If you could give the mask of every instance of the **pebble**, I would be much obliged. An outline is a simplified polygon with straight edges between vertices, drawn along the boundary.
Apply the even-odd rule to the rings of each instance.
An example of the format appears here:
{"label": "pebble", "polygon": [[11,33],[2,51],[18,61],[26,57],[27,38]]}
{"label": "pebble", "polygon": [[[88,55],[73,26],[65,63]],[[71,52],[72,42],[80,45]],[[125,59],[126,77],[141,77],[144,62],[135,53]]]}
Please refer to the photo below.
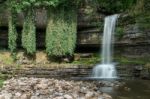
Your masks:
{"label": "pebble", "polygon": [[6,81],[5,81],[4,85],[0,91],[0,99],[101,99],[100,96],[103,99],[112,99],[110,95],[106,94],[101,94],[101,92],[97,90],[94,90],[97,88],[96,84],[92,82],[76,81],[59,80],[55,79],[39,78],[32,78],[22,77],[20,78],[13,78]]}
{"label": "pebble", "polygon": [[63,98],[68,99],[73,99],[73,97],[67,94],[63,96],[65,97]]}

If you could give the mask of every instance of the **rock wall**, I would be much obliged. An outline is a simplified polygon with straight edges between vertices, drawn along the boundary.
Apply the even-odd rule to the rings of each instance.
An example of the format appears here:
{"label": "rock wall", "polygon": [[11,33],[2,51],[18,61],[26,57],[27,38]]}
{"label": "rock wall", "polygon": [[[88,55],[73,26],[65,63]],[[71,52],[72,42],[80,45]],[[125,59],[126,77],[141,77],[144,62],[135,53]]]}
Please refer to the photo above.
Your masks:
{"label": "rock wall", "polygon": [[[149,28],[142,30],[141,30],[139,25],[134,22],[130,22],[131,21],[133,21],[134,20],[127,15],[123,14],[122,14],[118,20],[118,23],[116,32],[115,36],[115,40],[114,45],[115,43],[115,49],[116,53],[120,52],[119,54],[125,55],[128,56],[132,55],[135,56],[150,56],[150,30]],[[83,5],[85,6],[80,7],[78,11],[78,27],[77,40],[77,44],[76,51],[79,52],[91,52],[95,51],[97,52],[99,51],[102,38],[103,29],[105,13],[101,13],[96,11],[92,6],[88,5]],[[45,9],[37,9],[36,13],[37,37],[37,47],[41,48],[45,48],[45,32],[47,16],[46,11]],[[1,18],[0,17],[1,22],[0,33],[0,47],[7,47],[8,37],[7,21],[7,17],[9,14],[7,10],[6,12],[0,14]],[[21,31],[23,20],[23,13],[18,15],[18,24],[17,22],[18,28],[19,38],[21,38]],[[21,47],[21,41],[22,40],[18,39],[18,47]],[[125,22],[128,21],[130,21],[129,22]],[[4,20],[6,21],[1,21]]]}
{"label": "rock wall", "polygon": [[[50,67],[48,67],[43,65],[41,66],[27,66],[27,65],[22,67],[18,67],[6,66],[0,66],[0,73],[7,76],[6,77],[6,78],[16,77],[30,77],[47,78],[63,78],[68,79],[73,78],[71,79],[76,78],[83,77],[87,77],[91,76],[92,70],[93,67],[89,65],[90,66],[78,65],[69,65],[69,68],[66,63],[60,66],[62,67],[57,67],[57,65],[52,64],[48,66]],[[118,73],[117,75],[121,78],[127,79],[136,78],[146,79],[150,79],[150,72],[145,68],[144,68],[140,65],[125,65],[123,66],[116,66]],[[51,66],[52,65],[52,68]]]}

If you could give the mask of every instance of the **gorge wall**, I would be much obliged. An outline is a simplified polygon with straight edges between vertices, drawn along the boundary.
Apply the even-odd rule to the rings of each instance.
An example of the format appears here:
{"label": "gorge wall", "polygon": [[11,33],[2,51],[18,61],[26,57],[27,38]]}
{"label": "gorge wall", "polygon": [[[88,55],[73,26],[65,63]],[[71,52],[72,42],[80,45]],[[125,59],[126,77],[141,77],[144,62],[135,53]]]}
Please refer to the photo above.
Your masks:
{"label": "gorge wall", "polygon": [[[118,23],[116,31],[114,45],[115,43],[115,49],[116,53],[129,56],[150,56],[150,28],[141,29],[141,26],[136,23],[128,14],[122,13],[119,19],[118,18]],[[79,52],[98,52],[100,48],[101,40],[103,31],[104,17],[108,15],[108,13],[101,12],[97,10],[88,4],[86,4],[78,9],[78,23],[77,44],[76,51]],[[37,47],[41,48],[45,48],[45,34],[47,19],[47,14],[45,9],[37,9],[36,13],[37,37]],[[8,30],[7,26],[9,13],[8,11],[3,11],[3,13],[0,13],[0,23],[1,21],[0,30],[0,47],[3,48],[7,48],[8,36]],[[21,32],[23,21],[23,13],[22,13],[18,15],[17,26],[18,26],[19,38],[21,38]],[[18,47],[22,46],[21,45],[21,41],[22,40],[18,39]]]}
{"label": "gorge wall", "polygon": [[[115,61],[119,63],[117,66],[118,72],[123,76],[130,76],[130,77],[143,75],[141,76],[144,77],[148,74],[150,78],[150,57],[150,27],[149,23],[150,17],[144,16],[146,15],[141,14],[140,18],[147,22],[136,22],[140,20],[140,19],[136,20],[138,16],[132,16],[128,13],[120,13],[120,18],[118,19],[116,31],[115,36],[115,41],[113,42],[115,47],[115,56],[119,56],[118,60]],[[73,76],[82,75],[87,76],[91,70],[94,65],[93,64],[99,63],[101,59],[93,58],[93,56],[95,56],[90,53],[100,53],[99,52],[101,48],[101,43],[103,31],[104,19],[107,16],[115,13],[106,12],[101,9],[97,9],[88,3],[83,3],[85,4],[78,8],[78,13],[77,40],[76,53],[89,53],[91,54],[85,54],[75,55],[75,59],[78,63],[83,65],[82,67],[78,66],[74,69],[75,68],[70,67],[71,70],[66,69],[58,71],[55,76],[59,75],[60,77],[60,72],[64,75],[73,74]],[[18,49],[19,49],[18,53],[16,57],[18,58],[13,70],[14,72],[18,72],[23,73],[22,71],[26,71],[24,72],[30,75],[32,73],[36,73],[32,75],[42,75],[46,76],[45,75],[49,76],[51,72],[52,73],[56,74],[55,71],[53,72],[53,68],[49,70],[46,73],[47,68],[43,69],[43,71],[40,70],[48,65],[50,68],[52,67],[48,64],[52,62],[48,61],[47,56],[44,52],[37,51],[36,56],[31,59],[26,58],[28,57],[24,57],[24,52],[20,51],[22,49],[21,46],[21,34],[23,21],[24,17],[22,13],[18,15],[17,21],[18,39]],[[37,46],[39,50],[45,50],[45,35],[47,20],[47,11],[44,9],[37,9],[36,14],[36,20],[37,32],[36,36]],[[9,13],[8,11],[4,11],[0,13],[0,49],[7,49],[8,45],[8,19]],[[0,72],[6,72],[6,73],[10,72],[10,76],[11,75],[13,74],[12,70],[13,65],[12,58],[11,60],[9,59],[11,55],[8,51],[2,51],[2,55],[0,55],[0,62],[2,68]],[[9,71],[7,67],[5,68],[7,69],[4,68],[3,63],[4,60],[6,60],[8,64],[7,65],[11,67]],[[24,66],[28,65],[30,66],[24,69],[22,68],[24,67],[18,67],[23,64]],[[34,69],[34,66],[38,66],[39,64],[40,68],[36,67]],[[89,65],[90,63],[91,67],[85,67]],[[148,10],[147,14],[150,14],[149,11]],[[25,70],[28,69],[29,73]],[[127,57],[129,59],[127,59],[123,57]],[[82,57],[84,61],[80,61],[82,60]],[[99,54],[98,54],[98,58],[99,58]],[[5,57],[3,60],[3,56]],[[62,66],[63,68],[66,66]],[[83,71],[79,71],[83,69]],[[52,65],[54,65],[53,62]]]}

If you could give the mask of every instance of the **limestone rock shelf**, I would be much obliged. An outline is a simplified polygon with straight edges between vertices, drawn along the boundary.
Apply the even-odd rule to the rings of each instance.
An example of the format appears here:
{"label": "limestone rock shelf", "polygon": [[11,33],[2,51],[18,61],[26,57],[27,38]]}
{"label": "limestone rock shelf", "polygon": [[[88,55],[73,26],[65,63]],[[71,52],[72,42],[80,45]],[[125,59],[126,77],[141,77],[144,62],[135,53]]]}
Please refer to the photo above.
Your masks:
{"label": "limestone rock shelf", "polygon": [[[63,66],[59,67],[59,69],[55,66],[53,64],[53,68],[50,64],[49,66],[51,67],[41,66],[31,66],[33,67],[27,66],[18,68],[13,66],[14,67],[10,66],[0,67],[0,73],[5,75],[6,73],[8,77],[16,77],[14,76],[21,77],[35,77],[42,78],[40,77],[49,78],[62,78],[66,79],[74,77],[90,77],[91,73],[92,73],[92,69],[95,65],[94,64],[88,67],[87,67],[83,65],[70,65],[70,67],[65,67],[66,65],[64,64]],[[146,68],[145,68],[141,65],[117,65],[116,67],[118,72],[118,76],[121,78],[124,78],[128,79],[132,78],[137,77],[141,78],[148,77],[150,76]]]}

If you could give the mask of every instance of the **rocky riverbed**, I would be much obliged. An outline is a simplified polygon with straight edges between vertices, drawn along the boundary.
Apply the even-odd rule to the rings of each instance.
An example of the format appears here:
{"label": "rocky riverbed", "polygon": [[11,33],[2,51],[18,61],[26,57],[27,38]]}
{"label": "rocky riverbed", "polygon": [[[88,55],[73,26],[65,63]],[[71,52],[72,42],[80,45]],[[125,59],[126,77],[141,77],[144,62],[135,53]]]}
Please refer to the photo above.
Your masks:
{"label": "rocky riverbed", "polygon": [[111,99],[113,98],[109,95],[98,90],[100,86],[101,86],[105,85],[101,83],[97,84],[95,84],[95,82],[76,81],[71,81],[54,79],[38,78],[32,78],[22,77],[20,78],[12,78],[6,81],[5,81],[3,86],[0,90],[0,99]]}

